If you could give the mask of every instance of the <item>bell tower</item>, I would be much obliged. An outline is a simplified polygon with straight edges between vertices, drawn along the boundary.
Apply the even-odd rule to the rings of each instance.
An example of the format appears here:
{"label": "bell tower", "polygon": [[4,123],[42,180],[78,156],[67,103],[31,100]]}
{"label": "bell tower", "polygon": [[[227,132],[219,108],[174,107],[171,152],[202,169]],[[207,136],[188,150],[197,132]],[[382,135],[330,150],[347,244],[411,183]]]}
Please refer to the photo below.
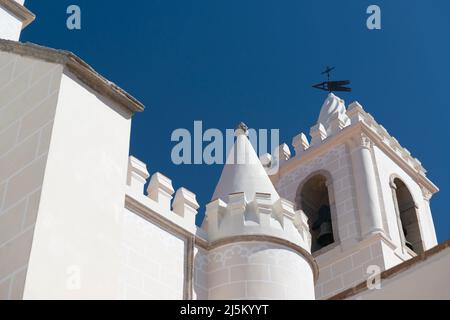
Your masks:
{"label": "bell tower", "polygon": [[310,130],[310,140],[303,132],[293,138],[295,156],[281,164],[280,169],[271,178],[280,196],[295,203],[295,209],[303,211],[307,217],[312,239],[312,253],[319,266],[319,279],[315,287],[317,299],[324,299],[367,280],[371,274],[369,270],[386,270],[421,253],[437,244],[429,201],[438,188],[426,177],[426,172],[421,163],[393,137],[357,102],[352,102],[347,109],[344,101],[331,92],[323,104],[318,121]]}
{"label": "bell tower", "polygon": [[34,14],[29,11],[24,5],[25,0],[0,0],[0,38],[8,40],[19,41],[20,35],[22,30],[30,24],[35,18]]}

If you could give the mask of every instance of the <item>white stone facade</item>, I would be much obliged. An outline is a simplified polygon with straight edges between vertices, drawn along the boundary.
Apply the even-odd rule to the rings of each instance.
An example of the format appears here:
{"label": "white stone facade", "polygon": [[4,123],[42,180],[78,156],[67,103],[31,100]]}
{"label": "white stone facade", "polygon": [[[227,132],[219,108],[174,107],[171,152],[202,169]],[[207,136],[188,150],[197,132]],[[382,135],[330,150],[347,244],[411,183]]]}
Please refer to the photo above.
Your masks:
{"label": "white stone facade", "polygon": [[22,27],[22,23],[12,14],[6,10],[2,8],[0,8],[0,23],[1,37],[4,39],[13,40],[17,40],[19,39]]}
{"label": "white stone facade", "polygon": [[183,299],[184,273],[184,260],[185,240],[164,230],[132,212],[126,209],[124,212],[123,231],[121,259],[122,263],[120,271],[122,294],[117,298],[137,300],[162,299],[176,300]]}
{"label": "white stone facade", "polygon": [[314,280],[310,269],[310,265],[295,252],[282,246],[266,243],[242,243],[235,243],[211,250],[203,259],[200,266],[202,272],[207,273],[208,299],[219,300],[243,300],[250,299],[287,300],[291,299],[300,300],[314,300]]}
{"label": "white stone facade", "polygon": [[28,267],[28,263],[39,206],[54,120],[62,70],[61,66],[0,51],[0,210],[0,299],[8,298],[15,299],[22,297]]}
{"label": "white stone facade", "polygon": [[[149,173],[146,164],[129,154],[131,120],[135,112],[143,111],[143,106],[137,100],[104,78],[73,54],[0,39],[0,299],[290,299],[309,300],[336,297],[362,299],[422,297],[417,286],[411,285],[412,276],[427,279],[438,289],[433,297],[449,299],[448,284],[449,248],[441,245],[436,256],[432,256],[437,243],[429,201],[438,188],[427,179],[424,167],[356,102],[346,108],[344,101],[332,94],[327,97],[317,122],[310,130],[311,142],[303,132],[293,139],[295,156],[284,143],[277,148],[275,156],[265,155],[260,160],[249,142],[245,125],[240,124],[232,152],[248,162],[234,163],[229,156],[210,204],[199,206],[194,193],[184,187],[174,190],[171,179],[158,172]],[[0,0],[0,38],[17,39],[21,29],[31,17],[19,2]],[[349,292],[366,281],[373,266],[388,271],[429,256],[405,273],[386,279],[386,290]],[[319,247],[314,212],[317,204],[328,205],[331,213],[332,243]],[[206,216],[202,228],[194,224],[200,207],[206,207]],[[272,159],[279,159],[280,169],[275,175],[267,176]],[[16,21],[1,20],[2,16],[16,10]],[[11,30],[1,27],[5,21]]]}

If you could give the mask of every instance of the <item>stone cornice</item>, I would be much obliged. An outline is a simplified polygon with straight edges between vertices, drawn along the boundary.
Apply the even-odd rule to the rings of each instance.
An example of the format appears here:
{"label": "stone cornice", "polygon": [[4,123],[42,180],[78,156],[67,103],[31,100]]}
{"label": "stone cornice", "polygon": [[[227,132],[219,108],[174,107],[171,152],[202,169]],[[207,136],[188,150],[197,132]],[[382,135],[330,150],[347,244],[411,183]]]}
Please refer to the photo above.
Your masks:
{"label": "stone cornice", "polygon": [[25,7],[22,5],[13,0],[0,0],[0,7],[2,7],[8,11],[16,17],[22,21],[22,29],[26,28],[29,24],[35,20],[35,15]]}
{"label": "stone cornice", "polygon": [[67,51],[53,49],[29,43],[23,43],[7,40],[0,39],[0,51],[13,53],[19,55],[33,58],[62,65],[83,83],[93,90],[117,103],[121,106],[132,112],[141,112],[145,110],[143,104],[115,84],[104,78],[85,62],[74,54]]}
{"label": "stone cornice", "polygon": [[365,134],[362,131],[361,133],[352,137],[352,138],[348,143],[348,144],[351,148],[352,149],[358,149],[362,148],[369,149],[369,150],[373,147],[373,143],[371,139]]}

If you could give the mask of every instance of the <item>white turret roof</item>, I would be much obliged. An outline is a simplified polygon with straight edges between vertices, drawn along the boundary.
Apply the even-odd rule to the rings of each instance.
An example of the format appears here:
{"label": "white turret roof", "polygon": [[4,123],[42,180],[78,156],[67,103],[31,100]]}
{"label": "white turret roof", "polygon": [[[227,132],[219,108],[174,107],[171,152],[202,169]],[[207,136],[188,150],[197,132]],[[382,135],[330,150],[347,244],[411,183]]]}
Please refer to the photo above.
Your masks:
{"label": "white turret roof", "polygon": [[271,198],[274,202],[280,198],[267,174],[248,138],[248,133],[243,124],[235,131],[236,139],[235,143],[229,153],[223,170],[220,178],[215,190],[212,200],[220,199],[227,202],[229,194],[244,192],[247,201],[251,201],[255,198],[255,193],[264,193],[271,194]]}

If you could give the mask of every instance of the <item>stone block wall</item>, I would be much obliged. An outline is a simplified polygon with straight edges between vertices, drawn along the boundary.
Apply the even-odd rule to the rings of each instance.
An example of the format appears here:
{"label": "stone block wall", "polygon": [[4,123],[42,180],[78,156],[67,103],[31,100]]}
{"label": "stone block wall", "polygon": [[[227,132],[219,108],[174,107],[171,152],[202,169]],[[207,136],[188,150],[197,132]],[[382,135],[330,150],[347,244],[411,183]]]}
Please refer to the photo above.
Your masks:
{"label": "stone block wall", "polygon": [[383,271],[401,262],[401,259],[393,254],[393,250],[386,242],[381,239],[369,239],[355,245],[352,249],[341,253],[340,250],[332,250],[316,258],[320,268],[319,280],[315,287],[316,299],[325,299],[333,296],[346,289],[350,288],[368,280],[370,276],[374,276],[373,270]]}
{"label": "stone block wall", "polygon": [[121,260],[120,276],[121,293],[118,299],[163,299],[176,300],[183,299],[185,251],[185,240],[153,224],[132,212],[125,209],[123,220],[123,237],[121,249]]}
{"label": "stone block wall", "polygon": [[345,144],[340,144],[331,149],[326,152],[282,175],[276,186],[280,196],[294,202],[298,202],[297,193],[300,186],[316,173],[325,175],[327,179],[333,222],[333,227],[335,230],[335,239],[337,244],[343,243],[354,240],[360,236],[359,219],[357,212],[356,195],[350,157],[348,149]]}
{"label": "stone block wall", "polygon": [[62,68],[61,66],[2,52],[0,56],[0,299],[18,299],[22,298],[29,257],[40,199],[41,191],[58,97]]}
{"label": "stone block wall", "polygon": [[[227,299],[232,296],[235,300],[244,299],[311,299],[315,297],[307,295],[313,292],[313,282],[311,268],[307,261],[294,252],[281,246],[268,243],[243,243],[234,243],[214,249],[199,257],[196,266],[196,271],[199,287],[206,276],[207,282],[202,285],[208,288],[208,299]],[[309,283],[312,288],[307,288]]]}

